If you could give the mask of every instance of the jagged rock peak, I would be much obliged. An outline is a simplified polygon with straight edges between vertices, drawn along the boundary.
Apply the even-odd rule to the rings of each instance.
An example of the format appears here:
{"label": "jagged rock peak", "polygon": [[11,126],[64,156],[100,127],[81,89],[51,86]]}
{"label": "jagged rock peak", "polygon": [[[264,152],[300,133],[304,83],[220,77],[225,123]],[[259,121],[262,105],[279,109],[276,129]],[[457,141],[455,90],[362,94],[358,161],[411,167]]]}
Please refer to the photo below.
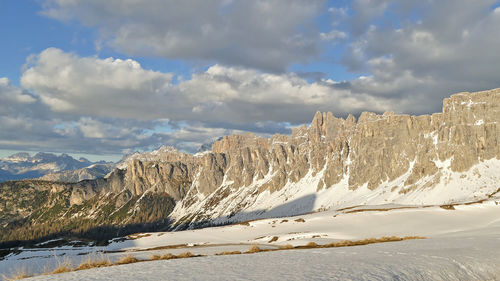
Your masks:
{"label": "jagged rock peak", "polygon": [[258,147],[269,148],[269,140],[265,138],[260,137],[252,133],[246,133],[242,135],[231,135],[223,137],[222,139],[214,142],[212,146],[212,153],[222,153],[236,149],[244,147]]}
{"label": "jagged rock peak", "polygon": [[[443,168],[453,172],[464,172],[480,162],[500,156],[500,128],[496,123],[500,118],[500,89],[490,91],[475,93],[462,93],[451,96],[443,102],[443,112],[430,115],[413,116],[388,112],[381,115],[368,112],[362,113],[358,120],[350,114],[346,119],[336,117],[331,113],[317,112],[309,126],[304,125],[294,129],[291,136],[277,134],[268,139],[251,133],[227,136],[214,142],[211,152],[192,155],[169,148],[162,148],[155,152],[143,154],[129,162],[125,177],[114,181],[115,192],[124,187],[136,196],[151,188],[169,193],[180,204],[178,208],[199,208],[216,212],[217,204],[225,200],[227,204],[236,204],[232,211],[236,212],[245,206],[252,204],[252,196],[237,195],[248,187],[254,196],[267,192],[281,192],[309,177],[316,178],[309,184],[320,190],[342,185],[352,191],[364,187],[370,190],[377,190],[383,183],[394,182],[390,192],[405,194],[420,188],[433,188],[444,180]],[[231,201],[233,196],[241,196],[242,204]]]}
{"label": "jagged rock peak", "polygon": [[166,148],[134,158],[127,163],[127,169],[116,169],[106,178],[59,186],[55,190],[66,188],[72,205],[85,203],[97,197],[106,202],[108,194],[117,200],[113,203],[116,211],[136,197],[138,206],[127,205],[130,210],[140,210],[140,198],[148,194],[167,195],[176,206],[166,218],[176,227],[196,226],[204,222],[222,223],[247,220],[264,217],[289,216],[332,208],[337,209],[366,204],[436,205],[457,202],[475,202],[497,196],[500,177],[500,89],[475,93],[459,93],[443,101],[443,112],[430,115],[413,116],[404,114],[387,113],[383,114],[363,113],[358,120],[351,115],[345,119],[336,117],[331,113],[316,113],[311,124],[293,129],[290,136],[277,134],[268,139],[251,134],[226,136],[212,145],[212,151],[193,155]]}

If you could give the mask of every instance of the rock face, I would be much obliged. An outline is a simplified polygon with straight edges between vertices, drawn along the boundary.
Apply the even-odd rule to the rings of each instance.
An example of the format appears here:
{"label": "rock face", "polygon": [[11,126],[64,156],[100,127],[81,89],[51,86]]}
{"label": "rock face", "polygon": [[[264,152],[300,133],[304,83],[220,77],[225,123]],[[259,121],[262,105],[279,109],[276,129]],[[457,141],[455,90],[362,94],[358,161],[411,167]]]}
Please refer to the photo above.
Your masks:
{"label": "rock face", "polygon": [[[276,135],[268,139],[249,134],[227,136],[213,143],[211,151],[192,155],[165,148],[129,162],[123,178],[117,177],[120,184],[113,184],[110,178],[105,189],[115,192],[125,188],[136,196],[148,191],[169,193],[177,203],[171,218],[180,224],[215,220],[238,220],[255,216],[280,215],[274,208],[295,200],[297,204],[283,210],[283,215],[365,203],[439,204],[481,198],[499,189],[496,182],[500,173],[497,161],[500,154],[500,127],[496,126],[500,118],[500,89],[483,92],[456,94],[444,100],[442,113],[418,116],[403,115],[387,112],[382,115],[364,112],[358,119],[351,115],[345,119],[336,117],[331,113],[316,113],[309,127],[304,126],[294,129],[290,136]],[[302,203],[299,198],[314,195],[314,202]],[[461,184],[468,184],[470,188],[460,190]]]}
{"label": "rock face", "polygon": [[119,194],[121,199],[115,202],[117,210],[130,199],[149,194],[166,194],[175,201],[175,207],[168,217],[173,229],[275,216],[287,216],[333,208],[342,208],[362,204],[408,204],[412,205],[445,204],[482,200],[500,191],[500,126],[500,88],[490,91],[456,94],[444,100],[442,112],[430,115],[414,116],[386,112],[382,115],[364,112],[357,119],[351,115],[345,119],[336,117],[331,113],[316,113],[310,125],[295,128],[290,136],[276,134],[268,139],[251,134],[227,136],[213,143],[211,150],[191,155],[169,148],[130,157],[104,179],[80,182],[66,187],[70,194],[70,206],[77,206],[108,194]]}
{"label": "rock face", "polygon": [[[498,190],[500,148],[500,128],[497,124],[500,119],[500,89],[476,93],[460,93],[444,100],[442,113],[420,116],[400,115],[388,112],[381,115],[364,112],[357,121],[352,115],[345,119],[337,118],[331,113],[316,113],[309,127],[304,126],[294,130],[291,136],[276,135],[269,139],[260,138],[250,134],[246,135],[229,136],[213,144],[212,153],[204,155],[198,165],[199,176],[194,180],[184,199],[178,203],[172,216],[180,221],[225,220],[245,219],[245,213],[250,214],[247,218],[260,214],[279,215],[273,208],[295,199],[298,205],[283,210],[282,215],[329,208],[336,208],[359,204],[401,203],[406,204],[441,204],[459,201],[471,201],[483,198]],[[303,204],[299,199],[308,195],[315,195],[315,202]]]}

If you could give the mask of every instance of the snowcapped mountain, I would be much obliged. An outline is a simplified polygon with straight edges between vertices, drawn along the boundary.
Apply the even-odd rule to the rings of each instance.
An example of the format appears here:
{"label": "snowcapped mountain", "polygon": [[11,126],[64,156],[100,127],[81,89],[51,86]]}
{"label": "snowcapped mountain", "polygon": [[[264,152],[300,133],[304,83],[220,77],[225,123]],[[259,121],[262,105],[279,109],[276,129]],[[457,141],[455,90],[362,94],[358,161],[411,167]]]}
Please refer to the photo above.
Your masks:
{"label": "snowcapped mountain", "polygon": [[[50,153],[45,153],[41,152],[32,156],[28,153],[20,152],[5,158],[0,159],[0,181],[13,180],[32,178],[38,178],[50,173],[56,173],[64,171],[79,169],[88,167],[88,166],[96,164],[84,158],[76,159],[66,154],[57,155]],[[102,165],[107,163],[98,163]]]}
{"label": "snowcapped mountain", "polygon": [[[268,139],[249,134],[228,136],[213,143],[212,150],[190,155],[165,146],[151,153],[135,154],[127,158],[104,179],[90,180],[72,184],[23,183],[23,188],[30,190],[29,194],[43,193],[39,206],[66,227],[77,225],[79,233],[98,229],[103,224],[116,226],[110,235],[139,229],[160,229],[177,230],[263,218],[295,215],[319,211],[344,209],[360,205],[402,204],[407,205],[447,205],[476,202],[490,198],[500,191],[500,126],[500,89],[488,91],[456,94],[444,100],[442,112],[430,115],[414,116],[386,112],[382,115],[364,112],[358,119],[351,115],[345,119],[336,117],[331,113],[316,113],[310,125],[295,128],[290,136],[277,134]],[[21,220],[44,229],[48,218],[36,212],[36,207],[26,209],[24,200],[36,200],[27,195],[12,204],[11,209],[3,211],[2,225],[8,225],[4,240],[16,235],[21,228],[9,222]],[[0,198],[14,198],[12,188],[0,187]],[[15,211],[18,206],[23,212]]]}
{"label": "snowcapped mountain", "polygon": [[90,180],[98,178],[102,178],[114,170],[116,164],[112,163],[96,163],[83,168],[71,170],[66,170],[58,172],[50,173],[46,174],[38,179],[49,181],[64,182],[78,182],[84,180]]}
{"label": "snowcapped mountain", "polygon": [[[365,204],[377,205],[390,203],[416,205],[434,205],[470,202],[483,200],[500,191],[500,145],[500,128],[497,123],[500,119],[500,90],[472,93],[461,93],[444,100],[442,113],[421,116],[363,113],[357,121],[352,115],[346,119],[336,118],[330,113],[317,113],[309,127],[304,126],[294,130],[291,136],[276,135],[269,139],[260,138],[253,135],[229,136],[220,141],[214,143],[211,154],[185,159],[185,171],[180,167],[173,171],[183,172],[189,183],[178,195],[178,202],[170,217],[179,226],[208,222],[225,223],[259,218],[302,214],[307,212],[343,208]],[[161,174],[162,167],[153,167],[147,164],[131,163],[130,171],[141,169],[140,175]],[[146,177],[152,185],[158,184],[153,177]],[[175,194],[168,185],[164,187],[168,193]]]}
{"label": "snowcapped mountain", "polygon": [[178,155],[184,155],[185,153],[178,151],[175,147],[167,146],[162,146],[156,150],[149,152],[139,153],[141,152],[136,152],[125,156],[117,163],[116,167],[119,169],[126,169],[129,163],[135,160],[146,162],[146,161],[151,162],[168,162],[177,159]]}

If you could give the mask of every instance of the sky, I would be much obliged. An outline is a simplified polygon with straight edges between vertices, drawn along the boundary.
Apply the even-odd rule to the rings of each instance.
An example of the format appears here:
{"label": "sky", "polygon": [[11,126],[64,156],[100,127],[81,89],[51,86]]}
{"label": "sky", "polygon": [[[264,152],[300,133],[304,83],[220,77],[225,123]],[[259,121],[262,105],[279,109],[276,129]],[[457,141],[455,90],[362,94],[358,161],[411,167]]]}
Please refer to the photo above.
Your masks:
{"label": "sky", "polygon": [[276,133],[289,133],[292,127],[309,123],[316,111],[330,111],[336,116],[358,115],[363,111],[423,114],[441,111],[442,99],[456,92],[486,90],[500,87],[500,0],[354,0],[350,1],[296,0],[257,1],[237,0],[1,0],[0,5],[0,157],[19,151],[67,153],[94,159],[117,160],[126,153],[151,150],[165,144],[189,152],[224,135],[248,132],[266,136]]}

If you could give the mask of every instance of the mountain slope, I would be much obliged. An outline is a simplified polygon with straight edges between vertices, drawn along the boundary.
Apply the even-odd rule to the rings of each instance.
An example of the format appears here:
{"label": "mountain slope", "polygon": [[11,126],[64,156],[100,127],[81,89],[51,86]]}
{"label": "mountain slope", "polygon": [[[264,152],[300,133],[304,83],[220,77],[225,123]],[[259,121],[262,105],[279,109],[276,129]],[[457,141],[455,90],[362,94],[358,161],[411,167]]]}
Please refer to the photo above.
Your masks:
{"label": "mountain slope", "polygon": [[87,167],[73,170],[68,170],[46,174],[38,179],[48,181],[67,182],[78,182],[84,180],[88,180],[105,177],[109,173],[115,168],[115,164],[106,163],[104,164],[93,164]]}
{"label": "mountain slope", "polygon": [[[364,204],[439,205],[478,201],[492,196],[500,191],[500,127],[496,124],[500,119],[500,88],[490,91],[456,94],[444,100],[442,112],[429,115],[415,116],[386,113],[382,115],[363,113],[357,121],[352,115],[344,119],[334,117],[332,113],[317,113],[309,127],[304,126],[294,129],[290,136],[276,134],[268,140],[251,134],[228,136],[213,143],[211,151],[191,155],[167,147],[151,153],[135,155],[105,178],[70,184],[43,183],[50,195],[61,194],[62,206],[53,212],[54,220],[50,223],[67,225],[84,220],[94,228],[106,223],[122,228],[131,223],[145,223],[159,229],[182,229],[268,217],[287,216],[329,209],[338,209]],[[11,236],[16,234],[18,227],[43,224],[35,215],[37,210],[18,212],[21,203],[12,201],[13,193],[20,192],[27,186],[36,191],[41,185],[35,182],[26,182],[13,189],[3,185],[0,190],[0,206],[4,205],[1,224],[8,226]],[[140,204],[147,196],[149,204]],[[41,205],[52,208],[49,201]],[[111,214],[121,214],[110,219]]]}
{"label": "mountain slope", "polygon": [[291,215],[332,208],[341,208],[361,204],[376,204],[393,203],[422,205],[429,204],[445,204],[481,200],[498,191],[500,176],[499,146],[500,130],[496,122],[500,120],[500,90],[469,94],[461,93],[444,100],[442,113],[421,116],[363,113],[357,122],[352,115],[346,119],[336,118],[330,113],[317,113],[309,127],[302,127],[294,130],[291,136],[276,135],[268,140],[249,135],[245,136],[229,136],[213,145],[213,153],[202,156],[202,166],[192,173],[194,177],[191,185],[182,201],[178,203],[171,217],[180,222],[189,222],[216,219],[220,222],[252,219],[258,217]]}
{"label": "mountain slope", "polygon": [[[146,262],[36,277],[36,280],[91,280],[124,279],[135,280],[139,279],[160,280],[165,277],[182,280],[186,278],[224,280],[246,279],[255,280],[308,279],[316,275],[320,279],[345,280],[497,280],[500,260],[498,237],[500,230],[500,206],[498,197],[480,204],[458,205],[452,210],[436,207],[420,208],[394,205],[370,206],[339,211],[327,211],[277,219],[265,219],[221,227],[173,232],[142,233],[115,239],[107,246],[49,247],[56,241],[42,243],[34,248],[26,247],[0,261],[0,274],[8,275],[17,268],[25,268],[35,275],[51,271],[59,266],[62,259],[68,267],[76,267],[90,257],[98,255],[115,262],[128,255]],[[353,241],[393,236],[402,237],[417,235],[426,239],[411,240],[351,247],[300,249],[312,242],[322,245],[348,240]],[[168,254],[177,255],[187,252],[205,257],[157,261],[158,257]],[[218,253],[245,253],[253,244],[264,250],[288,249],[275,252],[213,256]],[[156,254],[156,261],[146,261]],[[287,250],[295,246],[298,250]],[[205,275],[207,271],[211,272],[210,276]]]}
{"label": "mountain slope", "polygon": [[[95,164],[110,164],[108,163],[94,163],[84,158],[81,158],[77,160],[66,154],[63,154],[59,156],[51,153],[38,153],[32,156],[28,153],[20,152],[22,153],[17,153],[5,158],[0,159],[0,182],[8,180],[15,180],[41,177],[47,174],[79,169],[85,168]],[[51,177],[51,179],[57,180],[57,177]]]}

